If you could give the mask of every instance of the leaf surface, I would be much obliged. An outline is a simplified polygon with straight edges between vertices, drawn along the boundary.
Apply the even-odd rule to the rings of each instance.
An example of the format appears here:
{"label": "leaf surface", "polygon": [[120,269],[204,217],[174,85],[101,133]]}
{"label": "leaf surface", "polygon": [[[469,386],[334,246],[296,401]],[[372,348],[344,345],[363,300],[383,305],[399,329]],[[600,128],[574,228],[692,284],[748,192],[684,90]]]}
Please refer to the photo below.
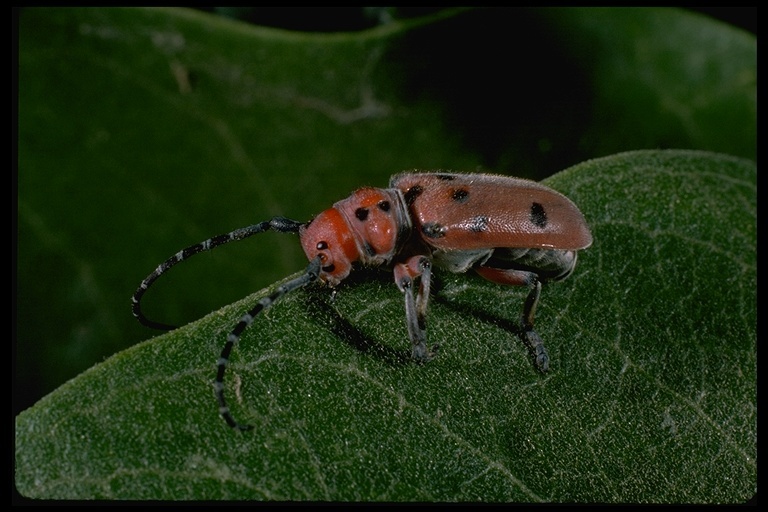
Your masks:
{"label": "leaf surface", "polygon": [[577,270],[568,280],[544,287],[536,327],[550,350],[551,372],[539,375],[514,331],[525,291],[501,287],[471,275],[439,274],[428,317],[430,341],[440,343],[439,357],[424,366],[410,363],[401,296],[385,271],[355,273],[332,300],[327,289],[315,285],[291,294],[257,318],[233,353],[225,389],[235,416],[256,426],[246,434],[229,429],[218,416],[211,385],[223,341],[242,313],[268,292],[263,290],[177,330],[124,350],[64,385],[16,418],[16,486],[24,496],[41,498],[364,501],[669,502],[743,502],[756,493],[756,167],[751,161],[709,153],[685,151],[640,151],[584,162],[546,181],[578,203],[593,230],[595,245],[581,253]]}

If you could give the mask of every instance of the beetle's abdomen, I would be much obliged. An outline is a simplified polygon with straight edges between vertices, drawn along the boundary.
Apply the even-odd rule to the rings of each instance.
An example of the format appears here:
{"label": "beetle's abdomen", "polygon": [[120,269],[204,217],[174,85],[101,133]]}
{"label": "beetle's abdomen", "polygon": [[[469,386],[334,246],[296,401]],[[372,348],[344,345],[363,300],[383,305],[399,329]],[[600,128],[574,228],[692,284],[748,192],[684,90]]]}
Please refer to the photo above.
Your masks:
{"label": "beetle's abdomen", "polygon": [[543,281],[556,281],[568,277],[574,270],[577,259],[577,252],[569,250],[541,249],[519,249],[499,248],[494,250],[492,254],[482,265],[489,267],[503,269],[525,270],[535,272]]}
{"label": "beetle's abdomen", "polygon": [[433,261],[436,266],[454,273],[461,273],[465,272],[471,268],[482,265],[493,254],[493,249],[485,249],[458,251],[447,251],[439,250],[433,250],[432,255]]}

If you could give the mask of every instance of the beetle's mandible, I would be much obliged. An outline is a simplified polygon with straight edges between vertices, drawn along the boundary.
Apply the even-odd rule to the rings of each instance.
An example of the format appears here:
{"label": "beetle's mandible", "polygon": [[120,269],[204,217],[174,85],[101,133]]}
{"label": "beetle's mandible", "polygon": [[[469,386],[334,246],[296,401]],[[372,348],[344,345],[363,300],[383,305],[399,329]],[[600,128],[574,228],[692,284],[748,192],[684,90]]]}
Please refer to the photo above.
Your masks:
{"label": "beetle's mandible", "polygon": [[520,334],[532,352],[537,366],[542,372],[548,369],[548,356],[541,339],[534,330],[534,316],[543,283],[564,279],[574,271],[578,251],[591,246],[592,236],[580,210],[565,196],[537,182],[498,175],[433,172],[407,172],[391,177],[388,189],[363,187],[305,223],[278,217],[215,237],[182,250],[158,266],[140,285],[132,297],[133,314],[145,326],[168,330],[175,327],[149,320],[143,315],[140,305],[141,298],[152,283],[177,263],[197,253],[269,230],[299,234],[301,244],[310,262],[302,275],[280,286],[246,313],[228,336],[218,362],[214,385],[221,416],[232,427],[247,431],[251,426],[237,422],[226,405],[223,380],[231,351],[244,329],[250,325],[257,314],[290,292],[318,280],[334,287],[348,276],[356,263],[368,266],[391,266],[395,282],[405,299],[405,318],[414,361],[428,362],[433,356],[426,343],[426,315],[433,265],[458,274],[473,269],[484,278],[499,284],[528,287],[530,291],[523,304]]}

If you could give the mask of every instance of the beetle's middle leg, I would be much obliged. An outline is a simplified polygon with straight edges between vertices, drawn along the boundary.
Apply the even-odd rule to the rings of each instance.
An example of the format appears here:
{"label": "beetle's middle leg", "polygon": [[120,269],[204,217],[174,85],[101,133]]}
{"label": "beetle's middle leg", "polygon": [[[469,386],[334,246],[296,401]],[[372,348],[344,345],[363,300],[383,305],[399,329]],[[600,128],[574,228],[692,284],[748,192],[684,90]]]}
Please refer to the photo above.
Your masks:
{"label": "beetle's middle leg", "polygon": [[[413,256],[407,260],[394,266],[394,278],[399,289],[404,293],[405,299],[406,321],[410,339],[412,343],[412,357],[419,362],[427,362],[434,357],[437,346],[434,346],[432,351],[428,350],[426,344],[426,313],[430,290],[431,278],[431,261],[425,256]],[[418,279],[418,290],[414,294],[414,283]]]}
{"label": "beetle's middle leg", "polygon": [[521,337],[528,346],[534,358],[536,367],[543,372],[547,372],[549,360],[548,354],[542,340],[534,329],[535,314],[541,291],[542,283],[537,274],[529,271],[510,269],[501,269],[483,266],[475,268],[476,272],[486,279],[495,283],[514,286],[527,286],[530,291],[524,303],[521,321]]}

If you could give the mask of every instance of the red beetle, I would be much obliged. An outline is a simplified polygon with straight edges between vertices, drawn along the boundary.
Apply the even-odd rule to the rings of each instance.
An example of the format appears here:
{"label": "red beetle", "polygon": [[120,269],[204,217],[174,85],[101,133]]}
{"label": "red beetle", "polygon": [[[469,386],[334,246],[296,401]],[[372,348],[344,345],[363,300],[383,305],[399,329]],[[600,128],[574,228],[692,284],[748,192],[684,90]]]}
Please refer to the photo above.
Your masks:
{"label": "red beetle", "polygon": [[219,361],[215,385],[220,414],[230,426],[245,430],[253,427],[235,421],[225,402],[223,379],[231,350],[245,328],[251,324],[256,315],[286,294],[319,279],[333,288],[348,276],[355,262],[368,266],[392,265],[396,285],[404,293],[406,320],[414,360],[425,363],[435,355],[427,349],[425,320],[433,264],[458,274],[471,269],[494,283],[531,288],[522,312],[521,336],[533,353],[538,369],[548,371],[548,355],[540,337],[533,329],[535,310],[539,299],[542,283],[564,279],[574,271],[578,251],[592,245],[591,233],[580,210],[565,196],[537,182],[497,175],[432,172],[409,172],[393,176],[387,189],[367,187],[359,189],[306,223],[279,217],[221,235],[184,249],[164,262],[143,281],[132,298],[133,314],[145,326],[168,330],[175,327],[148,320],[141,312],[140,300],[150,285],[175,264],[203,251],[271,229],[280,232],[297,232],[310,263],[302,275],[278,287],[271,295],[264,297],[243,317],[228,336]]}

